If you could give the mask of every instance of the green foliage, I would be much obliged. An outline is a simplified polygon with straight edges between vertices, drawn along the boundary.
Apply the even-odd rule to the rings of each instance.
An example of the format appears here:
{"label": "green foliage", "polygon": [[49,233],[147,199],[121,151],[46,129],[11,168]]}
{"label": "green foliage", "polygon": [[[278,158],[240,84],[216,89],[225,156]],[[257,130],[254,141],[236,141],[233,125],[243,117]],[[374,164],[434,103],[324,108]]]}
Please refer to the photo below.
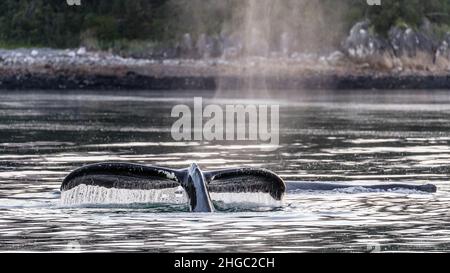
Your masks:
{"label": "green foliage", "polygon": [[419,28],[424,18],[426,18],[435,24],[450,24],[450,1],[446,0],[429,0],[425,1],[421,0],[383,0],[381,6],[367,8],[367,16],[371,21],[377,32],[385,35],[392,26],[409,26],[413,28]]}
{"label": "green foliage", "polygon": [[[82,7],[67,6],[64,0],[0,0],[0,47],[27,46],[76,47],[82,44],[97,48],[122,48],[145,49],[151,44],[176,42],[183,33],[189,32],[195,37],[202,33],[217,35],[223,31],[228,32],[242,28],[245,23],[245,9],[249,0],[82,0]],[[385,35],[393,25],[407,25],[417,29],[424,18],[428,18],[433,24],[434,29],[441,34],[449,29],[450,21],[450,0],[382,0],[382,6],[368,6],[365,0],[281,0],[282,6],[274,0],[273,13],[274,19],[285,24],[286,14],[297,14],[289,19],[289,28],[302,34],[309,39],[326,39],[336,41],[357,21],[367,18],[371,21],[375,32]],[[280,24],[274,24],[269,31],[274,35],[279,35],[281,28],[287,27]],[[290,10],[294,11],[300,1],[304,4],[296,13],[285,12]],[[310,35],[305,24],[311,24],[316,26]],[[315,35],[315,31],[324,35]]]}
{"label": "green foliage", "polygon": [[450,33],[450,26],[446,24],[436,24],[434,25],[433,26],[433,32],[435,33],[436,37],[440,39],[444,38],[447,33]]}
{"label": "green foliage", "polygon": [[168,0],[84,0],[81,7],[69,6],[63,0],[1,0],[0,5],[0,40],[3,44],[42,45],[53,47],[71,47],[78,46],[84,38],[97,40],[101,43],[113,41],[119,39],[143,39],[156,40],[164,38],[164,23],[168,14],[164,10]]}

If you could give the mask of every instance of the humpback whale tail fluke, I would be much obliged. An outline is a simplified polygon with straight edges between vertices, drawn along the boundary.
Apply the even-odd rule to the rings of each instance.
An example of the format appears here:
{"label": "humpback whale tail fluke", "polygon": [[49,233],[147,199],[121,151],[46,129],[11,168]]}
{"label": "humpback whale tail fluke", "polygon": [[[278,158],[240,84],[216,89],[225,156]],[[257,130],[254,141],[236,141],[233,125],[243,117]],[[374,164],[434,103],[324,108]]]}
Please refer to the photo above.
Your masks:
{"label": "humpback whale tail fluke", "polygon": [[81,185],[102,187],[109,189],[148,190],[173,189],[181,186],[187,194],[189,204],[192,211],[197,212],[212,212],[214,209],[209,193],[226,193],[249,192],[257,192],[269,194],[274,200],[281,200],[286,190],[286,186],[283,180],[279,176],[272,172],[264,169],[244,168],[204,172],[194,163],[189,168],[177,170],[152,166],[123,163],[100,163],[83,167],[76,170],[69,174],[64,180],[61,186],[61,191],[63,192],[71,190]]}
{"label": "humpback whale tail fluke", "polygon": [[208,187],[209,191],[218,193],[225,192],[261,192],[269,194],[274,200],[282,200],[284,194],[286,189],[286,186],[284,182],[277,174],[265,169],[243,168],[236,169],[230,169],[208,172],[204,173],[208,182]]}
{"label": "humpback whale tail fluke", "polygon": [[[152,166],[123,163],[100,163],[86,166],[78,169],[69,174],[64,180],[60,188],[63,193],[73,190],[80,186],[92,186],[103,189],[136,190],[142,190],[146,192],[157,190],[166,190],[182,188],[186,194],[191,211],[198,212],[214,212],[214,207],[209,193],[263,193],[278,201],[282,199],[286,191],[329,191],[352,188],[360,188],[378,191],[387,191],[399,189],[413,190],[425,192],[436,192],[436,186],[430,184],[424,185],[392,184],[368,185],[355,185],[339,183],[305,182],[285,182],[276,174],[268,170],[251,168],[240,168],[211,171],[202,171],[196,163],[192,164],[189,168],[177,170]],[[76,193],[68,196],[76,196]],[[104,194],[94,194],[95,196]]]}
{"label": "humpback whale tail fluke", "polygon": [[60,191],[66,191],[72,189],[80,185],[94,186],[98,186],[106,188],[113,188],[135,190],[145,190],[156,189],[175,188],[179,186],[182,173],[178,171],[165,168],[147,166],[134,164],[122,163],[99,163],[85,166],[75,170],[68,175],[64,180],[61,186]]}

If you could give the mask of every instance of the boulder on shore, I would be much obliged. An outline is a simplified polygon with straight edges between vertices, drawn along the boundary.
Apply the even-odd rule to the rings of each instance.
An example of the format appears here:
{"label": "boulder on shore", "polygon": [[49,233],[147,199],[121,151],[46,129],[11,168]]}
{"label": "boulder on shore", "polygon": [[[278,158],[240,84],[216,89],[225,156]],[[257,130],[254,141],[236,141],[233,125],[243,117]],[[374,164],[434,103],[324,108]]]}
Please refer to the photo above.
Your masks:
{"label": "boulder on shore", "polygon": [[355,24],[350,31],[349,35],[343,43],[342,46],[344,53],[352,60],[358,63],[366,63],[373,67],[381,69],[390,69],[394,68],[393,52],[386,40],[379,37],[370,31],[370,22],[366,20]]}
{"label": "boulder on shore", "polygon": [[370,21],[364,21],[356,23],[352,28],[349,35],[342,44],[343,52],[353,61],[357,63],[363,63],[373,68],[380,69],[387,69],[400,71],[409,70],[427,71],[446,70],[450,69],[450,34],[445,36],[443,41],[439,42],[428,20],[424,19],[421,27],[416,30],[407,26],[396,26],[391,28],[388,33],[387,38],[383,38],[370,31]]}
{"label": "boulder on shore", "polygon": [[392,27],[388,34],[390,43],[394,51],[395,55],[400,61],[402,67],[407,69],[428,70],[433,70],[434,66],[434,61],[437,47],[437,43],[430,31],[423,27],[419,30],[414,30],[409,27],[404,26],[402,27]]}
{"label": "boulder on shore", "polygon": [[438,48],[436,52],[435,61],[437,67],[444,70],[450,70],[450,33],[447,33],[444,37]]}

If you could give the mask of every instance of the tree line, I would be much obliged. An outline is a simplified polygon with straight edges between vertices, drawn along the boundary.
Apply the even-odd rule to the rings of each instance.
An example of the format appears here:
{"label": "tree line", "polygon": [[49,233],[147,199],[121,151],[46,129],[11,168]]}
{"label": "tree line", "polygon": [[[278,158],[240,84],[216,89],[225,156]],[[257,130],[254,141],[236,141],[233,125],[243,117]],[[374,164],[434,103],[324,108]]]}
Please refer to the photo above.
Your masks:
{"label": "tree line", "polygon": [[[62,48],[69,47],[76,47],[87,41],[94,41],[101,47],[107,47],[115,41],[148,41],[158,43],[169,43],[178,39],[183,33],[192,32],[218,34],[226,28],[230,21],[239,21],[248,0],[82,0],[82,6],[68,6],[63,0],[1,0],[0,5],[0,47],[38,46]],[[307,16],[309,3],[319,3],[323,20],[339,20],[346,32],[352,24],[365,18],[369,19],[373,26],[373,30],[381,35],[385,35],[391,26],[398,25],[406,25],[418,29],[424,17],[428,19],[436,29],[442,32],[450,30],[450,0],[382,0],[382,6],[369,6],[365,0],[274,0],[274,4],[299,1],[304,2],[306,7],[302,16]],[[324,22],[332,27],[334,22]]]}

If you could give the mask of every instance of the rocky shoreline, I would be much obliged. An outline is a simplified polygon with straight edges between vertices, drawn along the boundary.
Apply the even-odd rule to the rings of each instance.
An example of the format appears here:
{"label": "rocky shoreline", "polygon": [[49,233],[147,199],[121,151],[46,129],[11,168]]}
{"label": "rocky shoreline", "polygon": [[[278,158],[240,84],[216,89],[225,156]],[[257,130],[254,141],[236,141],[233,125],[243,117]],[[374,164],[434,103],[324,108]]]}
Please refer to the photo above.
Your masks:
{"label": "rocky shoreline", "polygon": [[208,76],[187,76],[161,77],[145,76],[132,74],[118,77],[101,75],[59,75],[37,74],[22,74],[24,75],[0,76],[0,90],[212,90],[223,89],[236,90],[249,87],[256,89],[283,90],[299,90],[304,89],[313,90],[322,89],[345,90],[370,89],[450,89],[450,75],[423,75],[397,76],[383,75],[379,76],[363,75],[312,75],[300,78],[267,77],[263,78],[253,78],[254,83],[250,84],[247,79],[238,77],[223,77],[219,78]]}
{"label": "rocky shoreline", "polygon": [[[403,33],[405,37],[396,35],[396,46],[387,46],[388,42],[371,35],[367,29],[367,24],[362,23],[355,25],[341,50],[325,54],[293,54],[286,56],[257,57],[230,59],[223,58],[177,59],[145,59],[125,58],[106,52],[90,52],[83,48],[62,50],[37,48],[33,49],[0,50],[0,90],[171,90],[264,89],[284,90],[315,89],[332,89],[341,90],[366,89],[450,89],[450,67],[445,62],[444,42],[438,47],[427,46],[425,35],[413,34],[406,29]],[[430,58],[438,60],[440,65],[419,66],[419,64],[430,64]],[[407,47],[409,40],[418,41],[415,47]],[[395,48],[402,48],[403,55],[394,52]]]}

